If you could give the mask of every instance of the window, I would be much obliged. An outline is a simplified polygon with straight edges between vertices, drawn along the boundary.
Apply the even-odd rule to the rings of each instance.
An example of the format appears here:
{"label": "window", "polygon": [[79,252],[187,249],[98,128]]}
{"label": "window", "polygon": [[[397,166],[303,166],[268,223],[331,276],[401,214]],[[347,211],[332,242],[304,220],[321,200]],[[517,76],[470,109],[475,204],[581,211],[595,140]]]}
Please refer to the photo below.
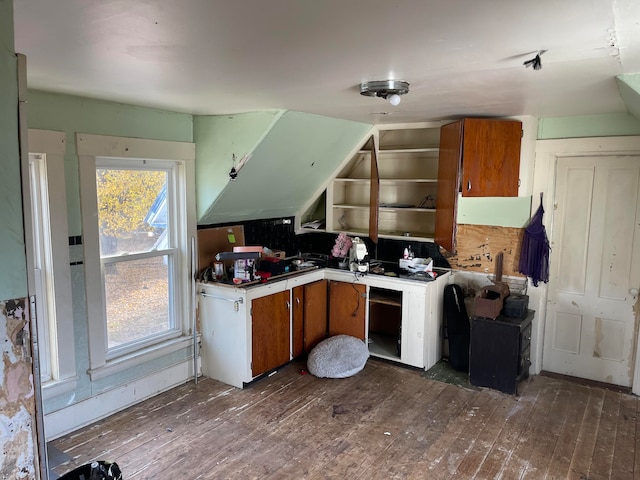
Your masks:
{"label": "window", "polygon": [[179,256],[177,252],[176,226],[175,169],[170,161],[128,161],[124,163],[120,160],[100,158],[96,162],[96,181],[100,253],[106,324],[108,356],[139,347],[165,337],[181,333],[181,325],[177,322],[175,309],[176,287],[181,280],[178,274]]}
{"label": "window", "polygon": [[77,141],[80,166],[81,201],[84,239],[87,306],[89,319],[90,373],[93,379],[101,377],[189,344],[192,321],[189,239],[195,234],[195,212],[193,164],[194,156],[193,144],[78,134]]}
{"label": "window", "polygon": [[29,154],[29,171],[33,240],[33,267],[35,284],[36,306],[36,323],[41,381],[44,383],[51,380],[55,377],[55,360],[56,356],[53,352],[57,351],[57,337],[51,333],[55,330],[55,300],[52,294],[54,288],[52,266],[51,231],[46,169],[46,156],[42,154]]}
{"label": "window", "polygon": [[63,132],[29,129],[28,134],[28,165],[25,165],[24,186],[25,224],[32,227],[24,229],[27,248],[29,294],[35,296],[35,321],[40,373],[44,397],[47,398],[75,388],[76,375],[75,366],[75,352],[73,340],[73,322],[70,263],[66,201],[65,176],[61,174],[64,170],[65,136]]}

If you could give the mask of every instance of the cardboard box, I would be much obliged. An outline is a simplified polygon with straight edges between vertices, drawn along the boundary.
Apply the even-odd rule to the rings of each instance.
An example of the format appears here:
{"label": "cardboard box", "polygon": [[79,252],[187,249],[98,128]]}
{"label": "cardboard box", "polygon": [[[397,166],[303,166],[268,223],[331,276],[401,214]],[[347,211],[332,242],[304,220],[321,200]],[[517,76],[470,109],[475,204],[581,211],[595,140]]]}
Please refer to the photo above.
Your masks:
{"label": "cardboard box", "polygon": [[503,308],[504,299],[510,294],[508,285],[503,283],[496,283],[482,288],[475,297],[474,306],[474,315],[478,317],[482,317],[494,319],[498,317]]}

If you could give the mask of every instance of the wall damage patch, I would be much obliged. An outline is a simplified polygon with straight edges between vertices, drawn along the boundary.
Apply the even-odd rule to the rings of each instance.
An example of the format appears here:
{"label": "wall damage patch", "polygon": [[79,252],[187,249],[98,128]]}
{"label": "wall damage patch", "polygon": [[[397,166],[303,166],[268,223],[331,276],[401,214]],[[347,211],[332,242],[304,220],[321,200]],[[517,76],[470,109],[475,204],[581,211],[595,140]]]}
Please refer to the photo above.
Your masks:
{"label": "wall damage patch", "polygon": [[32,479],[36,478],[35,438],[34,433],[35,408],[32,359],[30,349],[28,315],[25,307],[26,299],[0,301],[0,353],[2,357],[2,373],[0,377],[0,478]]}

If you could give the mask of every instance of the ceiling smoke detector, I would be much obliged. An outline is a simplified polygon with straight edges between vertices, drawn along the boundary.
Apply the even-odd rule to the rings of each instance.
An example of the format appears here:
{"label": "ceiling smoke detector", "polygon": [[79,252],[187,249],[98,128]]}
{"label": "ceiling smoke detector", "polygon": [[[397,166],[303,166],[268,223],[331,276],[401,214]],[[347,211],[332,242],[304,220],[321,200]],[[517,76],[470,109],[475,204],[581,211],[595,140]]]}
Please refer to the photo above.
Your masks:
{"label": "ceiling smoke detector", "polygon": [[401,100],[400,96],[409,92],[409,83],[401,80],[387,80],[385,81],[376,81],[362,82],[360,88],[361,95],[370,96],[374,96],[386,99],[393,105],[395,106],[399,104]]}

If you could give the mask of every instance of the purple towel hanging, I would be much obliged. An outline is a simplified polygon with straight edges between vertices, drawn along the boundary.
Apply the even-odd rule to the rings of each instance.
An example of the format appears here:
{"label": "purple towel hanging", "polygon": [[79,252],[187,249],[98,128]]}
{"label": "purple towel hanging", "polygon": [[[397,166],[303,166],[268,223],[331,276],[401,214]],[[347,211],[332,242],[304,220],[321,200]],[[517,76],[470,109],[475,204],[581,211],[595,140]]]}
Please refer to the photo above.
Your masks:
{"label": "purple towel hanging", "polygon": [[548,282],[549,278],[549,258],[550,246],[542,219],[544,214],[543,201],[543,196],[541,192],[540,199],[540,205],[536,212],[530,219],[525,228],[520,257],[519,266],[519,272],[531,278],[534,286],[538,286],[539,281]]}

